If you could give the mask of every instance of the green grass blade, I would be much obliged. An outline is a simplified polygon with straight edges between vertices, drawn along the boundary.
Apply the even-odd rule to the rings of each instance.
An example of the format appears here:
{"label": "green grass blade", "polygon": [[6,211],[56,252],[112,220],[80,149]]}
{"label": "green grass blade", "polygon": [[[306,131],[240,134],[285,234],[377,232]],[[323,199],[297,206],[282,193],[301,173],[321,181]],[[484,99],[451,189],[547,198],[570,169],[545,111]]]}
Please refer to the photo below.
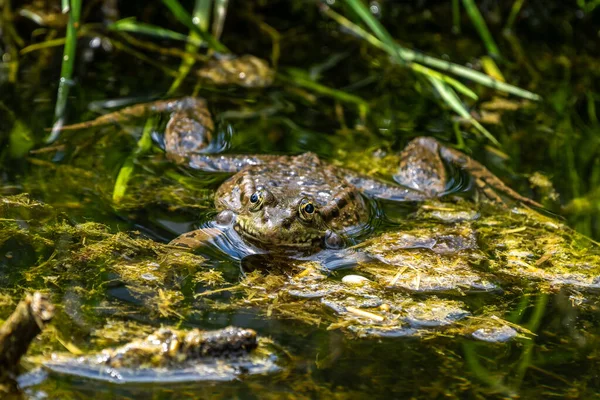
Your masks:
{"label": "green grass blade", "polygon": [[[57,100],[55,108],[55,122],[51,133],[46,142],[50,143],[55,141],[59,136],[62,124],[72,78],[73,74],[73,69],[76,52],[77,36],[77,31],[79,24],[81,9],[81,0],[71,0],[68,24],[67,23],[66,41],[63,53],[63,57],[60,78],[57,95]],[[64,0],[63,2],[63,10],[64,8]]]}
{"label": "green grass blade", "polygon": [[117,205],[127,192],[128,183],[135,169],[135,163],[138,157],[150,151],[152,144],[152,140],[151,136],[152,130],[157,121],[157,117],[155,116],[147,119],[146,121],[141,138],[138,140],[136,148],[132,154],[130,154],[120,169],[113,189],[113,200]]}
{"label": "green grass blade", "polygon": [[[196,25],[198,29],[205,31],[208,30],[210,19],[210,12],[212,4],[212,0],[196,0],[192,18],[192,23]],[[178,74],[168,91],[167,95],[173,94],[178,88],[187,76],[195,62],[194,58],[190,56],[186,56],[182,61],[178,71]],[[186,47],[186,53],[197,53],[199,45],[195,44],[200,38],[195,30],[191,30],[189,34],[190,39]]]}
{"label": "green grass blade", "polygon": [[227,9],[229,0],[215,0],[214,4],[213,19],[213,36],[218,40],[221,36],[227,13]]}
{"label": "green grass blade", "polygon": [[222,44],[206,31],[202,30],[198,26],[194,24],[192,16],[185,10],[177,0],[162,0],[163,4],[165,4],[173,14],[177,20],[193,31],[207,43],[210,48],[219,52],[226,53],[230,51]]}
{"label": "green grass blade", "polygon": [[328,6],[322,5],[321,9],[322,13],[326,15],[334,20],[344,27],[351,31],[375,47],[390,52],[391,50],[391,46],[385,44],[376,37],[368,32],[358,25],[349,20],[340,14],[334,11]]}
{"label": "green grass blade", "polygon": [[[133,17],[119,20],[109,26],[110,30],[130,32],[140,34],[142,34],[163,39],[182,41],[190,41],[189,36],[164,28],[150,24],[139,22]],[[198,45],[202,43],[199,39],[192,42]]]}
{"label": "green grass blade", "polygon": [[[460,65],[423,54],[394,44],[398,49],[405,63],[416,62],[468,79],[490,88],[501,91],[531,100],[541,100],[540,96],[531,92],[497,80],[485,74]],[[322,7],[322,12],[372,45],[386,51],[391,55],[395,54],[394,49],[357,25],[328,7]]]}
{"label": "green grass blade", "polygon": [[65,14],[70,12],[70,7],[69,0],[61,0],[61,11],[64,15]]}
{"label": "green grass blade", "polygon": [[463,4],[472,22],[479,34],[487,50],[488,54],[494,57],[501,57],[500,52],[490,32],[489,31],[484,19],[481,14],[474,1],[475,0],[463,0]]}
{"label": "green grass blade", "polygon": [[26,47],[20,50],[19,54],[22,55],[32,52],[53,47],[64,46],[66,42],[66,38],[56,38],[58,39],[47,40],[43,42],[33,44]]}
{"label": "green grass blade", "polygon": [[366,101],[359,97],[340,90],[335,89],[328,87],[299,75],[300,74],[292,74],[289,76],[278,75],[278,79],[309,89],[319,94],[336,99],[342,102],[356,104],[363,108],[367,108],[368,104]]}
{"label": "green grass blade", "polygon": [[527,90],[497,80],[485,74],[460,65],[415,52],[410,51],[413,60],[429,66],[473,81],[490,88],[518,96],[524,98],[536,101],[541,100],[541,96]]}
{"label": "green grass blade", "polygon": [[463,105],[455,91],[443,81],[428,75],[429,80],[445,102],[460,116],[470,122],[478,130],[493,143],[496,145],[500,145],[496,138],[476,120],[471,116],[467,109]]}
{"label": "green grass blade", "polygon": [[516,0],[511,9],[511,11],[504,28],[504,31],[508,31],[509,32],[511,31],[517,16],[519,13],[525,1],[526,0]]}
{"label": "green grass blade", "polygon": [[402,63],[404,60],[401,50],[396,44],[393,38],[386,29],[371,13],[361,0],[346,0],[346,2],[353,10],[373,32],[378,37],[380,41],[386,44],[391,51],[390,54],[395,58],[397,62]]}
{"label": "green grass blade", "polygon": [[455,89],[461,93],[474,100],[478,100],[477,94],[460,82],[453,78],[431,69],[423,66],[417,63],[411,63],[410,67],[414,71],[419,73],[436,79],[441,80],[450,85]]}
{"label": "green grass blade", "polygon": [[452,29],[453,33],[457,33],[456,34],[461,32],[460,15],[460,0],[452,0],[452,7],[453,25]]}
{"label": "green grass blade", "polygon": [[128,183],[134,170],[135,161],[135,157],[131,154],[120,169],[114,186],[113,193],[113,200],[115,203],[119,203],[125,195],[127,189]]}

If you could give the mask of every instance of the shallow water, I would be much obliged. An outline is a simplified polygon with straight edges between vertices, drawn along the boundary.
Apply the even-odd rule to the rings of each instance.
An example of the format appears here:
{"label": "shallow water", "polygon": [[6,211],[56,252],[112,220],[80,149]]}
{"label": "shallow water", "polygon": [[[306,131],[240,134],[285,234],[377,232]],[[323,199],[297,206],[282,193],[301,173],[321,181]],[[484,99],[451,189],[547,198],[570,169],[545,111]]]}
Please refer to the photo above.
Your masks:
{"label": "shallow water", "polygon": [[[113,338],[105,328],[109,320],[155,328],[161,325],[215,329],[233,325],[254,329],[277,344],[278,373],[245,376],[225,382],[202,381],[171,384],[117,384],[37,370],[35,360],[26,361],[21,379],[25,398],[391,398],[596,398],[600,391],[598,293],[575,286],[538,286],[523,279],[501,279],[501,291],[435,293],[433,297],[459,302],[474,318],[494,314],[518,328],[519,337],[494,344],[442,328],[414,336],[420,322],[377,338],[339,328],[333,309],[315,307],[319,301],[302,303],[308,314],[293,316],[232,290],[201,294],[235,285],[255,271],[285,278],[298,272],[286,263],[263,256],[242,257],[254,252],[234,238],[202,250],[202,271],[214,269],[222,273],[222,286],[194,280],[197,272],[184,263],[165,270],[162,266],[127,275],[126,263],[159,259],[160,250],[114,246],[114,258],[97,257],[85,244],[112,237],[69,229],[43,231],[45,225],[100,223],[107,227],[106,235],[128,232],[163,244],[192,229],[208,226],[214,217],[213,192],[229,175],[192,171],[166,161],[157,142],[153,150],[137,157],[126,194],[117,206],[112,200],[115,178],[140,139],[144,121],[64,133],[56,143],[44,144],[45,128],[51,126],[62,47],[22,55],[17,82],[10,83],[5,69],[0,70],[0,81],[2,164],[0,193],[5,196],[26,193],[53,208],[38,227],[30,216],[0,216],[27,222],[20,228],[39,233],[36,239],[11,233],[0,242],[1,313],[6,317],[25,290],[46,290],[59,308],[53,326],[31,349],[31,357],[78,348],[84,353],[123,343],[131,332]],[[507,61],[498,63],[507,80],[543,95],[543,103],[517,103],[517,110],[501,111],[499,123],[486,125],[503,146],[499,150],[438,105],[435,92],[422,80],[392,64],[386,55],[348,34],[304,2],[271,1],[230,7],[222,41],[235,53],[271,59],[272,46],[262,21],[281,33],[279,71],[285,75],[320,76],[319,83],[355,94],[372,105],[365,119],[356,106],[319,96],[290,79],[265,90],[199,86],[198,95],[207,99],[222,139],[215,147],[228,153],[293,154],[311,150],[325,159],[382,177],[386,176],[386,155],[397,153],[412,138],[426,134],[455,145],[464,140],[463,152],[469,152],[522,194],[534,197],[584,235],[599,239],[595,188],[600,175],[598,156],[600,126],[595,115],[600,93],[597,10],[584,12],[576,7],[537,1],[526,2],[510,37],[501,32],[511,7],[485,3],[482,10]],[[127,52],[118,50],[97,33],[80,38],[74,83],[68,103],[68,124],[97,117],[90,104],[108,106],[108,99],[131,99],[134,103],[165,95],[173,78]],[[461,34],[453,33],[449,2],[426,1],[413,6],[381,1],[381,20],[402,44],[478,68],[485,50],[465,14],[461,17]],[[401,230],[419,205],[373,202],[374,218],[366,229],[351,236],[351,245],[385,232]],[[186,30],[166,15],[159,2],[129,2],[121,7],[121,17],[132,16],[182,32]],[[541,186],[532,187],[527,179],[536,171],[547,176],[560,197],[553,200]],[[30,136],[32,151],[15,156],[11,142],[17,133]],[[471,84],[482,99],[475,111],[481,112],[497,93]],[[335,252],[321,254],[326,266],[346,265],[347,259]],[[180,60],[143,50],[176,72]],[[417,303],[433,298],[431,293],[397,291]],[[450,190],[454,193],[469,189],[470,184],[457,174]],[[32,25],[18,20],[17,29],[30,44]],[[175,95],[191,95],[196,81],[190,78]],[[163,115],[152,129],[159,139],[167,121]],[[326,278],[335,283],[350,271]],[[240,298],[248,299],[243,308],[236,305]],[[174,43],[157,41],[164,47],[174,47]]]}

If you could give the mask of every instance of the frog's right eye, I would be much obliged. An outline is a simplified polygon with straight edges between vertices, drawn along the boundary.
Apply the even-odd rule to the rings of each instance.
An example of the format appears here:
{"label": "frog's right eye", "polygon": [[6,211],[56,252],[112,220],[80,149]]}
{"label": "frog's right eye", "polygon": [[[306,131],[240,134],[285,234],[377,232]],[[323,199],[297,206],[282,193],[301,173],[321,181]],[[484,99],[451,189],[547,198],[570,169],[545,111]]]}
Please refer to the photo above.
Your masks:
{"label": "frog's right eye", "polygon": [[259,190],[255,192],[250,196],[250,202],[249,209],[252,211],[257,211],[261,209],[264,203],[265,199],[265,194],[266,194],[264,190]]}

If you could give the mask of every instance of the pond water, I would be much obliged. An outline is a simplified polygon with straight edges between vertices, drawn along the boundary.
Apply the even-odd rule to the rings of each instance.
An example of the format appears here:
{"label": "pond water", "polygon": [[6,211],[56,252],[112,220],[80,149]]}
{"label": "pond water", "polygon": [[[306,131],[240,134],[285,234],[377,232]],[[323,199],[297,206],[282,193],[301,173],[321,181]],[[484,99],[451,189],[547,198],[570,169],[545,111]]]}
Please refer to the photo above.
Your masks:
{"label": "pond water", "polygon": [[[415,73],[328,16],[319,2],[266,0],[228,3],[221,41],[234,55],[253,54],[277,68],[274,84],[259,88],[210,84],[195,73],[209,58],[198,57],[187,78],[170,91],[180,71],[185,43],[110,29],[111,21],[128,17],[185,34],[187,30],[160,1],[99,2],[84,7],[63,123],[83,122],[127,105],[191,95],[205,98],[216,125],[212,153],[289,155],[312,151],[328,162],[389,180],[390,162],[416,136],[430,136],[477,159],[516,191],[545,205],[545,212],[508,201],[509,207],[471,201],[474,183],[457,173],[444,202],[404,203],[367,199],[372,214],[368,226],[348,236],[348,250],[326,252],[307,261],[258,254],[233,235],[190,253],[165,245],[183,233],[211,225],[215,217],[214,193],[231,174],[196,171],[168,160],[162,148],[168,114],[51,134],[63,55],[64,20],[37,21],[30,16],[57,11],[35,1],[2,2],[0,92],[0,315],[5,319],[25,293],[38,290],[48,294],[57,308],[54,320],[30,348],[19,377],[23,398],[593,398],[600,397],[599,244],[600,124],[595,110],[600,102],[600,7],[589,1],[570,5],[548,1],[508,2],[485,1],[477,3],[502,54],[495,61],[506,81],[542,96],[542,101],[526,100],[461,79],[480,99],[460,98],[497,141],[498,145],[454,113],[424,75]],[[108,382],[70,367],[65,374],[40,367],[53,352],[78,356],[138,339],[160,327],[219,329],[231,325],[256,330],[268,369],[239,366],[228,378],[201,377],[185,382]],[[370,2],[371,11],[401,45],[493,75],[484,45],[462,4],[454,16],[451,1],[392,2]],[[314,260],[328,267],[356,263],[355,252],[368,256],[357,267],[326,274]],[[347,3],[338,1],[331,9],[360,23]],[[356,274],[369,278],[367,286],[348,285]],[[181,2],[190,13],[195,2]],[[404,240],[413,245],[397,249]]]}

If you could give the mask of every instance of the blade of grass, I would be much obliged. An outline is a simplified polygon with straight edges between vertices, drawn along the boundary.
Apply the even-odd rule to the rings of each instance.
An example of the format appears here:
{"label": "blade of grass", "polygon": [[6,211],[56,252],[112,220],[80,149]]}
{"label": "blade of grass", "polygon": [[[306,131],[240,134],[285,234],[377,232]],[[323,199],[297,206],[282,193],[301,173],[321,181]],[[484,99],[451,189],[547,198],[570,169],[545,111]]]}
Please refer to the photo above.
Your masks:
{"label": "blade of grass", "polygon": [[[53,47],[64,46],[66,42],[66,37],[59,38],[46,40],[42,42],[29,45],[21,49],[19,52],[20,55],[24,55],[28,53],[45,49]],[[77,37],[79,38],[88,35],[93,29],[92,24],[81,24],[77,30]]]}
{"label": "blade of grass", "polygon": [[214,4],[213,19],[213,35],[218,41],[221,36],[225,20],[227,13],[227,9],[229,0],[215,0]]}
{"label": "blade of grass", "polygon": [[526,0],[516,0],[513,4],[511,11],[504,28],[504,31],[510,32],[511,31],[517,16],[519,13],[525,1]]}
{"label": "blade of grass", "polygon": [[158,53],[165,56],[171,56],[179,58],[192,57],[198,61],[205,62],[210,58],[203,54],[195,52],[191,53],[186,52],[185,49],[180,49],[176,47],[167,47],[163,45],[156,44],[155,42],[141,40],[127,32],[119,31],[116,33],[127,43],[138,48]]}
{"label": "blade of grass", "polygon": [[496,138],[488,131],[476,120],[472,117],[468,111],[464,106],[455,91],[443,81],[431,76],[427,76],[429,80],[438,92],[442,98],[458,115],[467,120],[479,131],[492,142],[497,145],[500,145]]}
{"label": "blade of grass", "polygon": [[398,47],[397,47],[393,38],[385,28],[371,13],[361,0],[346,0],[346,2],[363,21],[373,31],[380,41],[384,43],[392,50],[390,54],[395,58],[397,62],[402,63],[404,60],[402,53]]}
{"label": "blade of grass", "polygon": [[[394,44],[401,53],[405,63],[416,62],[468,79],[488,87],[524,98],[532,100],[541,100],[540,96],[524,89],[496,80],[485,74],[460,65],[423,54]],[[385,51],[391,54],[395,51],[374,36],[369,33],[343,16],[337,13],[327,6],[322,6],[322,12],[372,45]]]}
{"label": "blade of grass", "polygon": [[112,196],[114,203],[119,203],[125,195],[128,184],[134,169],[135,163],[135,157],[131,154],[120,169],[115,183]]}
{"label": "blade of grass", "polygon": [[276,70],[278,66],[278,62],[280,55],[280,42],[281,36],[279,32],[275,29],[269,25],[262,21],[258,20],[256,22],[261,30],[267,33],[270,37],[272,42],[271,61],[272,66]]}
{"label": "blade of grass", "polygon": [[453,63],[422,54],[414,52],[413,57],[414,60],[422,63],[434,68],[437,68],[445,72],[448,72],[476,82],[490,88],[518,96],[524,98],[537,101],[541,100],[541,96],[524,89],[499,81],[483,73],[471,69],[458,64]]}
{"label": "blade of grass", "polygon": [[452,9],[453,21],[453,25],[452,29],[453,33],[458,34],[461,32],[460,19],[460,0],[452,0]]}
{"label": "blade of grass", "polygon": [[592,92],[588,92],[586,95],[587,105],[587,109],[588,117],[590,121],[593,125],[597,125],[598,123],[598,117],[597,115],[594,96]]}
{"label": "blade of grass", "polygon": [[476,5],[474,0],[463,0],[463,4],[471,20],[483,42],[490,56],[500,58],[501,54],[490,32],[489,31],[484,19]]}
{"label": "blade of grass", "polygon": [[[79,27],[79,22],[81,10],[81,0],[71,0],[69,10],[69,18],[67,26],[66,39],[63,55],[60,78],[55,109],[55,122],[51,134],[46,140],[47,143],[53,143],[59,136],[60,132],[60,128],[63,124],[63,119],[72,78],[76,50],[77,38],[77,31]],[[68,0],[63,0],[63,11],[65,8],[65,2],[68,3]]]}
{"label": "blade of grass", "polygon": [[424,75],[432,77],[436,79],[441,80],[450,85],[461,93],[474,100],[478,100],[477,94],[460,82],[453,78],[431,69],[421,65],[417,63],[412,63],[410,68],[414,71]]}
{"label": "blade of grass", "polygon": [[505,385],[500,377],[489,371],[478,361],[482,357],[478,351],[475,343],[466,341],[462,343],[463,351],[463,355],[466,365],[473,376],[485,384],[497,393],[501,393],[507,395],[507,397],[514,397],[516,393],[509,387]]}
{"label": "blade of grass", "polygon": [[360,97],[350,94],[346,92],[328,87],[316,82],[298,75],[290,76],[278,75],[277,78],[286,82],[293,83],[297,85],[311,90],[319,94],[336,99],[342,102],[351,103],[355,104],[362,108],[368,108],[368,103]]}
{"label": "blade of grass", "polygon": [[[514,386],[518,388],[521,386],[527,370],[532,363],[533,350],[536,342],[530,341],[526,341],[523,346],[521,356],[517,367],[514,373],[513,378]],[[548,300],[548,294],[544,293],[539,294],[534,306],[533,314],[525,326],[526,328],[535,333],[539,327],[542,319],[547,311],[546,307]]]}
{"label": "blade of grass", "polygon": [[167,75],[175,77],[177,76],[177,72],[167,67],[166,64],[159,62],[154,59],[149,57],[145,54],[130,47],[121,42],[114,40],[112,43],[114,47],[124,52],[128,53],[132,55],[136,58],[145,62],[155,67],[160,70]]}
{"label": "blade of grass", "polygon": [[195,24],[194,24],[192,16],[185,10],[177,0],[162,0],[163,4],[165,4],[173,14],[177,20],[193,31],[207,43],[210,48],[216,51],[224,53],[228,53],[230,51],[222,44],[206,31],[202,30]]}
{"label": "blade of grass", "polygon": [[490,76],[499,81],[504,82],[506,81],[502,73],[498,67],[494,59],[488,56],[481,57],[481,62],[483,70]]}
{"label": "blade of grass", "polygon": [[[210,19],[210,12],[212,4],[212,0],[196,0],[191,22],[200,30],[207,31]],[[168,91],[167,95],[172,95],[187,76],[195,62],[195,58],[187,56],[183,59],[178,71],[178,75]],[[195,30],[190,30],[189,36],[190,40],[186,45],[186,53],[196,53],[199,46],[195,44],[200,38]]]}
{"label": "blade of grass", "polygon": [[20,50],[19,54],[23,55],[32,52],[53,47],[63,46],[66,42],[66,38],[56,38],[58,39],[47,40],[43,42],[30,45]]}
{"label": "blade of grass", "polygon": [[128,157],[119,170],[113,190],[113,201],[117,204],[121,201],[125,194],[128,186],[129,181],[135,169],[135,162],[137,161],[138,157],[146,153],[150,150],[152,145],[151,132],[153,127],[157,121],[157,117],[151,117],[146,120],[141,138],[138,140],[136,148]]}
{"label": "blade of grass", "polygon": [[139,22],[133,17],[132,18],[128,18],[117,21],[109,26],[110,30],[131,32],[134,33],[147,35],[163,39],[182,41],[191,41],[195,44],[199,45],[203,42],[201,40],[193,39],[183,34],[174,31],[150,24]]}

